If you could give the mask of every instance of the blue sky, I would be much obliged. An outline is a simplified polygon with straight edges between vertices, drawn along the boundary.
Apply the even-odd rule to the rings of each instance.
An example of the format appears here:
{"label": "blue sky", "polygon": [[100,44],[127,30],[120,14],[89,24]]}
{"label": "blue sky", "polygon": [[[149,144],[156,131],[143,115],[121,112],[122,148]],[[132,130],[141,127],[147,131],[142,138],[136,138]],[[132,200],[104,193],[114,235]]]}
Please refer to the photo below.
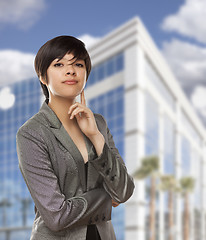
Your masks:
{"label": "blue sky", "polygon": [[134,17],[139,16],[159,49],[169,64],[191,103],[200,115],[203,120],[206,116],[206,100],[204,100],[206,92],[206,27],[205,23],[206,13],[206,0],[172,0],[168,1],[162,0],[130,0],[124,1],[110,0],[99,1],[89,0],[85,1],[51,0],[0,0],[0,98],[2,100],[2,90],[5,86],[17,81],[24,80],[35,76],[33,68],[33,59],[40,46],[50,39],[56,36],[65,34],[80,37],[87,34],[94,38],[100,38]]}
{"label": "blue sky", "polygon": [[[89,34],[97,37],[101,37],[135,16],[140,16],[156,43],[160,46],[162,41],[167,38],[169,34],[167,34],[159,28],[164,17],[176,11],[183,2],[182,0],[171,0],[173,1],[157,0],[153,1],[149,0],[137,0],[119,1],[115,0],[111,1],[107,0],[101,1],[90,0],[86,1],[74,1],[62,0],[58,1],[54,0],[26,0],[31,3],[31,6],[24,9],[22,9],[22,17],[17,17],[15,22],[9,20],[0,22],[1,49],[16,49],[27,52],[36,52],[42,44],[49,39],[59,35],[67,34],[68,35],[80,36],[84,34]],[[24,11],[36,12],[32,17],[24,16]],[[14,0],[7,0],[7,4],[11,6]],[[16,0],[17,4],[19,1],[19,8],[24,1]],[[18,7],[17,6],[13,9],[9,10],[15,12]],[[38,3],[42,7],[35,8]],[[10,18],[14,18],[12,12]]]}

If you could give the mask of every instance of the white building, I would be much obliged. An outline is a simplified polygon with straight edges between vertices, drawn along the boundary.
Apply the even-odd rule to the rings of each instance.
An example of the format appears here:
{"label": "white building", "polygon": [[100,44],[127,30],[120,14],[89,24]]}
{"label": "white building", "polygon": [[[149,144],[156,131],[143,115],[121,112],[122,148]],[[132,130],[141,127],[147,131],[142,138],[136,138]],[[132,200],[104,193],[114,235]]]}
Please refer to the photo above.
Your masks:
{"label": "white building", "polygon": [[[165,174],[174,174],[178,179],[184,176],[193,176],[196,181],[194,194],[191,195],[190,203],[191,225],[190,229],[191,239],[205,239],[205,186],[206,180],[204,176],[206,161],[204,156],[205,148],[205,129],[199,120],[176,79],[139,18],[135,17],[106,36],[89,49],[93,65],[93,71],[88,81],[86,96],[94,112],[102,113],[107,120],[116,144],[122,155],[131,174],[140,166],[141,158],[150,154],[158,154],[161,162],[161,172]],[[146,195],[146,181],[136,181],[136,187],[134,195],[125,205],[125,210],[114,210],[119,214],[114,216],[114,223],[118,239],[132,240],[136,239],[141,240],[148,239],[149,230],[146,224],[146,215],[148,215],[148,203]],[[167,199],[167,193],[159,192],[156,203],[157,207],[157,239],[162,240],[167,239],[168,229],[166,225]],[[183,199],[177,195],[175,202],[175,219],[174,240],[182,240],[183,223],[182,219],[183,207]],[[125,221],[120,221],[121,215],[125,214]],[[118,232],[124,225],[125,233]]]}

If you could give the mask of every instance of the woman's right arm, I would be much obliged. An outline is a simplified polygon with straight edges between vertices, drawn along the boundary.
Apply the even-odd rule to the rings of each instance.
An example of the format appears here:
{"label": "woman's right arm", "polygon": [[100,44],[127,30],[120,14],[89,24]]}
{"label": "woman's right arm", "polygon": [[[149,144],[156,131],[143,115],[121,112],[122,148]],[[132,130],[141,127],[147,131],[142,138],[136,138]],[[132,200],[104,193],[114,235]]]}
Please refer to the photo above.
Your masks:
{"label": "woman's right arm", "polygon": [[19,161],[19,167],[36,206],[40,213],[47,227],[54,231],[59,231],[72,226],[81,225],[86,225],[112,219],[111,218],[111,211],[112,203],[111,198],[103,188],[95,189],[87,192],[79,196],[68,199],[66,199],[64,195],[60,190],[57,176],[56,176],[52,167],[48,150],[44,140],[40,135],[32,130],[27,128],[26,130],[19,130],[16,137],[17,145],[17,153]]}

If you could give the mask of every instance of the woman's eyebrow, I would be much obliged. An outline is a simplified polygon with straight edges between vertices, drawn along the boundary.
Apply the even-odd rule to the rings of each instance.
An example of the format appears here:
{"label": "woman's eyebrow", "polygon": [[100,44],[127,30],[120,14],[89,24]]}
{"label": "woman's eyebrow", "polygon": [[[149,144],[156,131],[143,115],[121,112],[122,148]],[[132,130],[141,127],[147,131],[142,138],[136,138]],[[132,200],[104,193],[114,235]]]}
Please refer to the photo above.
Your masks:
{"label": "woman's eyebrow", "polygon": [[64,57],[62,58],[58,58],[54,59],[58,62],[61,61],[61,60],[70,62],[71,61],[75,62],[79,60],[78,59],[74,57],[70,59],[68,59]]}

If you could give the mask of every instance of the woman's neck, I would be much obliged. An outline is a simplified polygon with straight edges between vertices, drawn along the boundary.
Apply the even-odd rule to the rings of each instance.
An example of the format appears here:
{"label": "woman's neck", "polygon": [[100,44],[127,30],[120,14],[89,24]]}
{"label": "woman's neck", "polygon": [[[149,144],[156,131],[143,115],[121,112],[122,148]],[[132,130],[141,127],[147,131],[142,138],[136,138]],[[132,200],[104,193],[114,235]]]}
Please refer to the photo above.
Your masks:
{"label": "woman's neck", "polygon": [[51,99],[49,100],[48,105],[55,113],[59,119],[62,123],[62,124],[71,125],[76,125],[76,120],[75,116],[73,119],[68,118],[71,116],[68,113],[70,106],[74,104],[75,103],[75,99],[56,98],[55,98],[55,100]]}

